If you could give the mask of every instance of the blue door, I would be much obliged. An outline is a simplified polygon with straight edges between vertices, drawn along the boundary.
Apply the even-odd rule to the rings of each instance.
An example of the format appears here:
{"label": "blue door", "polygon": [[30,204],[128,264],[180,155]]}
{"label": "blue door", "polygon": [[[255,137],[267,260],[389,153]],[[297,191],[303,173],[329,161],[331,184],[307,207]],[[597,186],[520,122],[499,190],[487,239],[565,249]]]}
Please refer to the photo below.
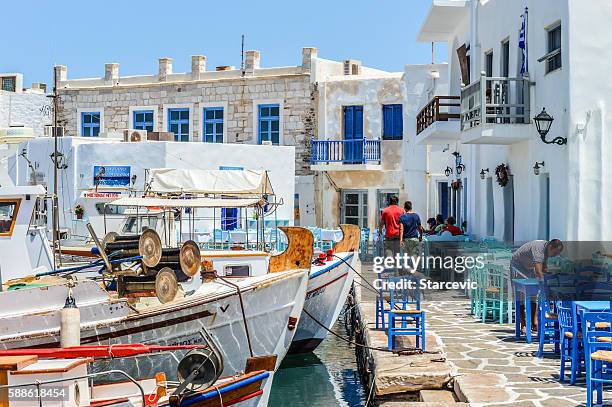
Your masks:
{"label": "blue door", "polygon": [[[225,231],[229,231],[234,230],[238,228],[238,208],[221,208],[221,230]],[[218,168],[221,170],[243,170],[243,167],[221,166]]]}
{"label": "blue door", "polygon": [[363,163],[363,106],[343,106],[344,122],[344,158],[343,162],[353,164]]}

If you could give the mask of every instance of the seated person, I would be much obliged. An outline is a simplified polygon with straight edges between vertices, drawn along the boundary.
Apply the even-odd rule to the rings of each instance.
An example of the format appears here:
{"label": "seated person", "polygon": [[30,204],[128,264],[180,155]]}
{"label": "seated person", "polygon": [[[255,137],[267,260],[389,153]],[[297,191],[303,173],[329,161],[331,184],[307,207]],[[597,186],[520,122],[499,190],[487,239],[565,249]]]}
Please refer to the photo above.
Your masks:
{"label": "seated person", "polygon": [[434,229],[433,234],[440,234],[442,231],[445,225],[443,217],[441,214],[438,214],[435,219],[436,223],[436,225]]}
{"label": "seated person", "polygon": [[436,234],[435,233],[435,228],[437,224],[435,218],[429,218],[427,221],[427,230],[424,232],[428,235]]}
{"label": "seated person", "polygon": [[463,233],[461,229],[455,225],[455,221],[454,217],[451,216],[447,218],[445,225],[442,230],[443,232],[446,231],[450,232],[453,236],[456,236],[464,234]]}

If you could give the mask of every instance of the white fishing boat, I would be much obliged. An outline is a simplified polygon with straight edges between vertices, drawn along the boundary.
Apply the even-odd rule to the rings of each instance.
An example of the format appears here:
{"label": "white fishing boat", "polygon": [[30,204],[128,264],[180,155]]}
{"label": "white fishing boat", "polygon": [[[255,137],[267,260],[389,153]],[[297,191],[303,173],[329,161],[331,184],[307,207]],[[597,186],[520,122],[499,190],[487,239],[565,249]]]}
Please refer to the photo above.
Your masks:
{"label": "white fishing boat", "polygon": [[343,235],[343,239],[335,243],[332,251],[318,258],[311,267],[303,312],[299,322],[297,330],[290,348],[290,353],[301,353],[313,351],[325,338],[337,320],[348,296],[354,279],[354,266],[357,259],[360,240],[360,229],[354,225],[340,225]]}
{"label": "white fishing boat", "polygon": [[[245,251],[217,252],[218,265],[213,260],[211,266],[220,270],[218,276],[197,274],[175,287],[167,284],[161,290],[177,291],[170,301],[163,303],[155,296],[121,296],[108,291],[98,282],[88,278],[50,276],[24,278],[34,270],[17,267],[13,252],[16,242],[24,245],[33,206],[28,213],[21,213],[20,200],[28,201],[25,193],[18,198],[14,197],[16,191],[11,190],[11,225],[3,228],[12,232],[0,237],[0,262],[5,291],[0,293],[0,349],[57,346],[61,341],[61,328],[62,311],[68,297],[74,300],[80,312],[80,344],[108,344],[135,343],[168,345],[203,343],[205,330],[220,344],[224,363],[223,374],[230,375],[243,371],[248,360],[264,355],[276,355],[274,369],[279,366],[290,345],[303,307],[313,248],[313,238],[311,232],[302,228],[288,227],[283,230],[288,238],[288,249],[274,257],[265,252]],[[204,205],[212,207],[227,207],[230,203],[209,198],[184,200],[155,198],[155,202],[145,200],[144,205],[160,208],[171,208]],[[155,366],[136,366],[150,370],[172,370],[172,358]],[[233,200],[235,205],[253,205],[260,201]]]}
{"label": "white fishing boat", "polygon": [[[221,363],[216,345],[209,348],[184,346],[166,347],[131,344],[110,346],[78,346],[63,348],[46,348],[0,351],[0,406],[5,407],[28,407],[34,405],[45,407],[98,407],[102,406],[163,407],[222,407],[228,405],[251,407],[260,406],[265,393],[266,384],[270,379],[270,373],[265,370],[250,369],[244,373],[231,376],[222,376],[220,371]],[[94,361],[109,359],[139,359],[146,356],[152,357],[177,349],[191,349],[178,365],[177,371],[178,381],[168,381],[164,372],[151,372],[145,376],[132,376],[121,370],[90,372]]]}

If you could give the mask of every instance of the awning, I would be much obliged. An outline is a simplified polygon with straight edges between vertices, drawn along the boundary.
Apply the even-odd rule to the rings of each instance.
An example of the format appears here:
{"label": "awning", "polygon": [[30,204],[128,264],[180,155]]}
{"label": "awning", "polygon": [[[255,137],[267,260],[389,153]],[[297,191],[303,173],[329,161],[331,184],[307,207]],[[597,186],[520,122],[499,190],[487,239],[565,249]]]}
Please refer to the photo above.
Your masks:
{"label": "awning", "polygon": [[188,169],[171,169],[162,168],[149,170],[151,191],[159,193],[187,193],[198,194],[241,195],[255,195],[260,196],[264,194],[273,196],[274,192],[266,171],[244,170],[210,170]]}
{"label": "awning", "polygon": [[140,207],[145,207],[150,209],[171,208],[229,208],[252,207],[264,202],[258,198],[199,198],[189,199],[153,198],[125,197],[108,203],[110,205]]}

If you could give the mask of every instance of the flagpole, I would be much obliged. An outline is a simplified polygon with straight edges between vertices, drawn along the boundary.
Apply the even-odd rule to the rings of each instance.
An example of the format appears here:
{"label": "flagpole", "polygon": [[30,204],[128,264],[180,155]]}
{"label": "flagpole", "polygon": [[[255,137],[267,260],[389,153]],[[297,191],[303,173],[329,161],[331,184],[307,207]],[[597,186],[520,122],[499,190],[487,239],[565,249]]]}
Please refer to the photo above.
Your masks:
{"label": "flagpole", "polygon": [[525,37],[524,41],[525,47],[525,72],[528,76],[528,25],[528,7],[525,7]]}

